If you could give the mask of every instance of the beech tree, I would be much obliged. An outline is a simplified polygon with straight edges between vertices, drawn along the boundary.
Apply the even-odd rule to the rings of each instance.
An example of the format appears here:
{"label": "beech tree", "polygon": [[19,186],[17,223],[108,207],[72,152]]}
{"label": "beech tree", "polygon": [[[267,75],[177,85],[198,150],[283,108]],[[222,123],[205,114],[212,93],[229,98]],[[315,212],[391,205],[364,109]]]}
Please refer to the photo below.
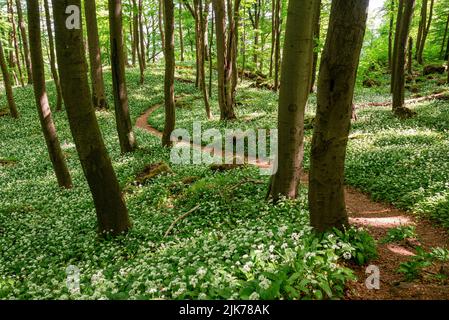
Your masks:
{"label": "beech tree", "polygon": [[174,40],[174,26],[175,22],[174,15],[174,5],[173,0],[164,0],[164,6],[163,4],[164,11],[165,45],[164,49],[165,57],[165,76],[164,85],[165,107],[165,125],[163,134],[162,143],[165,146],[171,146],[171,134],[175,128],[175,107],[174,84],[175,63]]}
{"label": "beech tree", "polygon": [[70,29],[66,27],[67,14],[65,13],[68,5],[75,6],[81,11],[81,0],[52,0],[55,29],[56,49],[61,81],[62,90],[70,127],[83,170],[92,194],[97,216],[99,233],[108,233],[116,235],[127,231],[131,226],[126,206],[111,161],[109,157],[96,119],[95,112],[90,100],[90,91],[88,83],[87,66],[84,50],[82,28],[76,28]]}
{"label": "beech tree", "polygon": [[415,4],[415,0],[400,0],[398,16],[397,20],[399,24],[399,28],[395,43],[394,69],[393,88],[393,111],[395,115],[401,118],[406,118],[413,115],[414,112],[404,106],[405,96],[405,61],[407,41],[409,36],[410,27],[413,15]]}
{"label": "beech tree", "polygon": [[[232,120],[236,118],[234,110],[234,103],[235,105],[232,81],[232,73],[237,71],[233,69],[233,64],[227,51],[226,40],[227,42],[226,19],[226,9],[224,0],[212,0],[214,10],[215,14],[216,34],[217,58],[218,88],[218,98],[220,110],[220,120]],[[232,29],[232,22],[230,26]]]}
{"label": "beech tree", "polygon": [[51,19],[48,0],[44,0],[44,5],[47,30],[48,39],[49,47],[49,56],[51,71],[55,86],[57,98],[56,103],[56,111],[62,110],[63,99],[58,71],[56,67],[55,47]]}
{"label": "beech tree", "polygon": [[120,145],[121,151],[123,153],[132,152],[136,146],[136,142],[131,122],[129,111],[128,98],[125,73],[125,67],[123,41],[122,18],[122,0],[108,0],[110,30],[111,62],[113,89],[115,113],[116,117],[116,122]]}
{"label": "beech tree", "polygon": [[26,68],[27,74],[28,84],[32,84],[31,62],[29,47],[28,42],[28,36],[26,32],[26,27],[24,22],[22,9],[21,0],[16,0],[16,7],[18,20],[18,24],[21,36],[22,45],[23,47],[24,57]]}
{"label": "beech tree", "polygon": [[2,41],[0,38],[0,66],[2,73],[4,86],[5,88],[8,104],[9,109],[11,117],[15,118],[19,118],[19,114],[17,110],[14,98],[13,93],[10,77],[5,56]]}
{"label": "beech tree", "polygon": [[277,172],[272,176],[268,194],[276,201],[282,196],[289,198],[296,198],[300,176],[303,157],[304,137],[304,114],[310,90],[310,83],[312,75],[312,64],[314,43],[313,39],[315,14],[318,2],[314,0],[299,0],[295,1],[289,1],[285,39],[283,53],[281,83],[279,98],[278,121],[278,145]]}
{"label": "beech tree", "polygon": [[103,109],[107,109],[107,100],[105,94],[102,65],[97,22],[96,6],[95,1],[84,1],[84,5],[86,21],[86,25],[89,51],[90,73],[92,88],[92,100],[94,108]]}
{"label": "beech tree", "polygon": [[72,182],[63,152],[62,152],[54,123],[52,117],[47,95],[45,79],[45,70],[42,52],[40,20],[40,12],[39,3],[34,0],[27,0],[27,4],[28,26],[30,38],[30,49],[32,68],[33,83],[35,99],[37,108],[42,130],[47,146],[48,151],[58,183],[60,187],[68,188],[72,188]]}
{"label": "beech tree", "polygon": [[309,178],[309,203],[311,224],[317,232],[328,231],[335,227],[340,229],[348,223],[344,191],[344,165],[351,120],[353,99],[356,76],[366,25],[369,0],[333,0],[332,5],[329,27],[332,32],[328,34],[322,57],[318,82],[317,107],[312,144]]}

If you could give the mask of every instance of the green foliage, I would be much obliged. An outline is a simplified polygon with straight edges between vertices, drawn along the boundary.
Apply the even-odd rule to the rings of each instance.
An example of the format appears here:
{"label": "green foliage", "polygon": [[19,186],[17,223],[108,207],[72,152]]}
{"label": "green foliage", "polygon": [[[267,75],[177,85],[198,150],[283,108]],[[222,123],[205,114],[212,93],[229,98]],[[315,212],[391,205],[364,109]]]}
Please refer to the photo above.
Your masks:
{"label": "green foliage", "polygon": [[359,265],[365,265],[370,261],[377,258],[377,246],[375,241],[371,235],[367,231],[363,229],[356,229],[355,227],[351,227],[343,231],[336,229],[334,231],[337,236],[342,242],[346,243],[350,243],[353,248],[353,251],[347,251],[341,254],[346,258],[350,257],[353,262]]}
{"label": "green foliage", "polygon": [[398,227],[389,229],[386,236],[381,242],[384,243],[400,242],[407,239],[416,239],[417,237],[415,230],[415,226],[402,226]]}
{"label": "green foliage", "polygon": [[[436,262],[445,262],[449,261],[449,250],[441,248],[432,248],[430,252],[426,252],[422,247],[416,247],[417,254],[408,261],[400,264],[398,272],[402,273],[407,281],[411,281],[421,276],[424,270],[432,265]],[[444,275],[437,275],[435,276],[446,276]]]}

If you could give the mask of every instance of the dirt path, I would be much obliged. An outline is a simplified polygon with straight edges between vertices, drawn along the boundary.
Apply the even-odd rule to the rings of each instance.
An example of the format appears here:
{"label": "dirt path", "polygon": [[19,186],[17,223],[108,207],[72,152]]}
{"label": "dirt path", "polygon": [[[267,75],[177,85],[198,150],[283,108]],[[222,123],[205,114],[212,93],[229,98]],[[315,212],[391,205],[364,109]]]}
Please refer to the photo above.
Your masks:
{"label": "dirt path", "polygon": [[[403,276],[396,271],[401,263],[407,261],[415,252],[413,247],[417,242],[406,242],[399,244],[382,244],[378,242],[378,249],[379,257],[370,263],[379,267],[380,271],[380,290],[368,290],[365,285],[365,267],[354,267],[355,271],[359,280],[351,285],[346,298],[351,300],[384,299],[390,300],[395,299],[449,299],[449,283],[439,283],[435,280],[424,278],[408,283],[403,281]],[[442,228],[436,226],[426,219],[418,219],[412,215],[387,204],[372,201],[369,196],[351,187],[346,186],[346,202],[351,224],[365,227],[377,241],[382,239],[390,228],[407,225],[415,225],[419,244],[426,249],[433,247],[449,248],[449,233]],[[143,129],[160,138],[163,134],[148,124],[148,120],[152,113],[162,105],[155,105],[149,109],[136,120],[136,127]],[[212,151],[204,147],[193,145],[194,149],[200,149],[205,152]],[[308,176],[304,175],[302,179],[303,184],[308,182]],[[256,164],[261,167],[267,167],[266,163],[261,162]]]}

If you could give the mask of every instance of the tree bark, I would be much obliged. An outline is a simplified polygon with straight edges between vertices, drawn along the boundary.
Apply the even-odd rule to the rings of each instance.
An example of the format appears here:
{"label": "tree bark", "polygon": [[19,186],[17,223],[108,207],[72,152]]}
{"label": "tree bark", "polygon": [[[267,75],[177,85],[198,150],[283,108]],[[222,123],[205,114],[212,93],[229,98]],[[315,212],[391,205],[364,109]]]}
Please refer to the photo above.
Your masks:
{"label": "tree bark", "polygon": [[424,33],[424,31],[425,27],[426,29],[427,19],[428,0],[422,0],[421,14],[421,18],[419,23],[417,39],[416,43],[416,47],[415,58],[418,62],[418,63],[422,64],[422,59],[421,61],[419,56],[420,52],[420,49],[422,45],[422,41]]}
{"label": "tree bark", "polygon": [[281,21],[281,16],[282,12],[281,7],[281,0],[274,0],[272,1],[276,1],[275,10],[275,26],[276,30],[275,53],[275,69],[274,74],[275,78],[274,83],[274,90],[276,93],[279,89],[279,85],[280,79],[279,79],[281,63],[281,32],[282,28]]}
{"label": "tree bark", "polygon": [[310,88],[310,92],[313,93],[316,80],[317,69],[319,54],[319,48],[320,30],[321,4],[321,0],[318,0],[319,3],[317,7],[317,13],[316,11],[315,16],[314,27],[315,25],[314,34],[314,42],[315,40],[313,59],[312,74],[312,78]]}
{"label": "tree bark", "polygon": [[161,39],[162,45],[162,49],[165,53],[165,38],[166,40],[163,23],[164,19],[163,14],[164,10],[163,5],[164,7],[164,1],[166,0],[158,0],[159,2],[159,7],[158,24],[160,32]]}
{"label": "tree bark", "polygon": [[139,0],[139,17],[138,15],[139,23],[139,31],[140,37],[139,35],[140,45],[140,51],[141,53],[142,67],[144,71],[146,68],[146,57],[145,42],[144,31],[143,24],[144,26],[143,17],[143,0]]}
{"label": "tree bark", "polygon": [[30,38],[30,48],[32,71],[35,100],[42,130],[46,143],[49,155],[59,186],[65,188],[72,188],[72,182],[63,152],[62,152],[48,101],[45,79],[45,70],[42,52],[40,20],[40,12],[39,3],[34,0],[27,0],[28,27]]}
{"label": "tree bark", "polygon": [[404,69],[405,69],[406,46],[409,33],[415,5],[415,0],[401,0],[403,3],[404,11],[400,23],[400,29],[397,41],[397,50],[395,58],[395,77],[393,87],[393,112],[399,117],[410,117],[411,111],[404,107],[405,75]]}
{"label": "tree bark", "polygon": [[441,46],[440,55],[439,53],[440,58],[443,58],[443,53],[445,48],[447,35],[448,35],[449,23],[449,14],[446,23],[444,34],[443,41]]}
{"label": "tree bark", "polygon": [[12,44],[13,44],[15,60],[15,64],[16,64],[19,75],[19,80],[22,87],[24,87],[24,82],[21,64],[20,57],[19,48],[16,30],[16,24],[14,14],[13,5],[12,0],[7,0],[7,4],[9,15],[9,19],[11,27]]}
{"label": "tree bark", "polygon": [[93,107],[100,109],[107,109],[107,100],[105,95],[105,91],[102,66],[100,45],[99,40],[95,1],[84,1],[86,20],[86,25],[88,41],[89,55],[92,90]]}
{"label": "tree bark", "polygon": [[226,40],[227,31],[226,30],[226,24],[225,5],[224,0],[214,0],[212,1],[215,13],[216,32],[217,54],[218,89],[218,98],[220,110],[220,119],[224,121],[227,120],[232,120],[236,118],[234,111],[234,104],[232,90],[232,64],[228,64]]}
{"label": "tree bark", "polygon": [[23,15],[21,3],[21,0],[16,0],[16,7],[18,19],[19,28],[21,36],[24,53],[24,55],[28,81],[28,84],[32,84],[31,62],[29,47],[28,42],[28,36],[27,36],[25,24],[23,19]]}
{"label": "tree bark", "polygon": [[175,63],[174,40],[174,26],[175,22],[174,13],[174,5],[173,0],[164,0],[164,23],[166,40],[165,38],[165,75],[164,86],[165,104],[165,124],[162,141],[163,146],[171,147],[171,134],[175,127],[175,106],[174,85]]}
{"label": "tree bark", "polygon": [[407,66],[407,70],[409,75],[412,75],[413,71],[412,69],[413,65],[413,38],[411,37],[409,37],[408,44],[408,55]]}
{"label": "tree bark", "polygon": [[396,20],[395,37],[393,49],[392,68],[392,70],[390,88],[391,93],[393,93],[394,85],[395,81],[396,63],[396,58],[398,51],[399,40],[399,36],[401,24],[404,8],[404,1],[400,0],[399,0],[397,17]]}
{"label": "tree bark", "polygon": [[180,44],[180,58],[181,62],[184,62],[185,58],[184,57],[184,39],[183,34],[182,15],[182,3],[183,2],[179,1],[179,6],[178,11],[179,9],[178,28]]}
{"label": "tree bark", "polygon": [[[127,231],[131,226],[126,206],[110,159],[107,153],[95,115],[95,111],[91,104],[87,72],[87,65],[84,53],[82,29],[66,29],[66,17],[65,11],[68,5],[74,5],[81,9],[81,0],[52,0],[55,25],[56,48],[62,88],[69,123],[83,170],[91,191],[96,210],[98,223],[98,229],[101,234],[109,233],[113,235],[117,235]],[[114,2],[110,1],[113,7]]]}
{"label": "tree bark", "polygon": [[131,123],[129,111],[128,99],[126,83],[123,47],[122,22],[122,4],[121,0],[108,0],[110,33],[111,55],[111,62],[113,90],[117,129],[120,143],[121,152],[124,153],[132,152],[136,147],[136,142]]}
{"label": "tree bark", "polygon": [[433,16],[434,0],[431,0],[430,5],[429,17],[428,17],[427,21],[427,25],[424,25],[423,28],[421,43],[420,43],[418,55],[418,63],[423,64],[423,53],[428,34],[430,30],[432,20]]}
{"label": "tree bark", "polygon": [[304,115],[310,89],[310,84],[312,73],[312,64],[314,43],[313,38],[314,27],[313,23],[318,4],[317,0],[297,0],[288,2],[287,22],[283,54],[281,86],[279,95],[278,128],[279,132],[278,142],[277,171],[271,178],[271,182],[268,194],[276,201],[282,196],[292,199],[297,197],[297,191],[300,178],[300,174],[304,151]]}
{"label": "tree bark", "polygon": [[312,227],[319,233],[337,228],[341,229],[349,223],[346,208],[344,190],[344,170],[346,150],[350,128],[354,90],[359,59],[365,32],[369,0],[333,0],[329,25],[330,34],[328,34],[322,58],[318,83],[317,114],[315,120],[311,156],[311,165],[309,175],[309,203],[311,222]]}
{"label": "tree bark", "polygon": [[393,36],[394,20],[395,0],[391,0],[390,7],[390,23],[389,28],[388,47],[388,64],[390,72],[391,73],[393,68],[392,64],[393,56]]}
{"label": "tree bark", "polygon": [[56,96],[56,111],[61,111],[62,109],[63,101],[61,88],[59,76],[56,66],[55,48],[54,41],[52,26],[51,21],[51,17],[49,7],[48,0],[44,0],[45,17],[48,37],[49,53],[50,67],[53,79],[55,84]]}
{"label": "tree bark", "polygon": [[19,116],[14,99],[12,87],[9,72],[7,65],[2,42],[0,39],[0,66],[2,73],[4,86],[5,88],[7,99],[8,104],[11,117],[16,118],[20,117]]}

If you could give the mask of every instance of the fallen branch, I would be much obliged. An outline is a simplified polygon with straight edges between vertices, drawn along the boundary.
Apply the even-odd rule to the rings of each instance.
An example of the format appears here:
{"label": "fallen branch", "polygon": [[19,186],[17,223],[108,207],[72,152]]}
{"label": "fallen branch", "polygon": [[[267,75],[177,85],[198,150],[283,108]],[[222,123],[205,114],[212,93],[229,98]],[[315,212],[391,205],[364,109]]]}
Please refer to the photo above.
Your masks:
{"label": "fallen branch", "polygon": [[167,230],[164,235],[164,238],[168,236],[168,235],[172,230],[177,223],[185,218],[189,215],[194,212],[201,207],[199,206],[201,205],[197,205],[197,206],[193,208],[184,214],[173,221],[173,222]]}
{"label": "fallen branch", "polygon": [[248,177],[242,180],[238,183],[229,188],[230,191],[232,191],[236,189],[240,186],[246,183],[251,183],[258,184],[262,184],[266,183],[264,181],[251,178]]}
{"label": "fallen branch", "polygon": [[[416,103],[435,99],[444,100],[448,99],[449,101],[449,94],[446,92],[440,92],[442,93],[433,94],[426,96],[417,98],[409,99],[405,101],[405,104],[412,104]],[[377,106],[382,107],[391,106],[393,102],[389,101],[386,101],[388,102],[372,102],[363,104],[359,104],[355,107],[359,108],[370,107],[375,107]]]}

